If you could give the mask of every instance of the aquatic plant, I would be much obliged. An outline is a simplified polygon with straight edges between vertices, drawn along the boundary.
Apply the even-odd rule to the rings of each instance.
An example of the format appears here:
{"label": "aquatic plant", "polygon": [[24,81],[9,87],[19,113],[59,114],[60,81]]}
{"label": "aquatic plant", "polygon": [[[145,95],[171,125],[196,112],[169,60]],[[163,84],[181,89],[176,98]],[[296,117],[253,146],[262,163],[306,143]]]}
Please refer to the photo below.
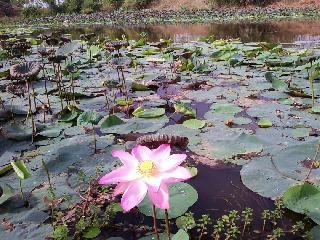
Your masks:
{"label": "aquatic plant", "polygon": [[26,83],[27,90],[28,94],[28,98],[29,110],[27,115],[27,119],[30,115],[32,127],[32,141],[33,143],[34,139],[36,133],[36,129],[34,121],[31,100],[30,84],[32,89],[35,108],[36,109],[35,93],[34,90],[32,82],[33,78],[35,78],[38,74],[40,72],[41,68],[40,64],[35,62],[24,62],[24,63],[13,65],[10,69],[10,74],[13,78],[18,79],[24,80]]}
{"label": "aquatic plant", "polygon": [[155,207],[165,210],[166,222],[168,238],[170,239],[168,216],[167,210],[170,208],[169,201],[168,185],[174,183],[186,180],[192,177],[189,171],[185,168],[179,166],[186,158],[186,154],[174,154],[170,155],[171,150],[170,145],[163,144],[156,149],[152,150],[142,145],[138,145],[133,148],[131,154],[123,151],[113,151],[112,155],[119,158],[122,162],[123,166],[102,177],[99,181],[100,184],[110,184],[119,183],[112,194],[116,195],[123,194],[121,201],[121,205],[126,212],[127,212],[142,202],[148,192],[152,205],[155,230],[157,234]]}

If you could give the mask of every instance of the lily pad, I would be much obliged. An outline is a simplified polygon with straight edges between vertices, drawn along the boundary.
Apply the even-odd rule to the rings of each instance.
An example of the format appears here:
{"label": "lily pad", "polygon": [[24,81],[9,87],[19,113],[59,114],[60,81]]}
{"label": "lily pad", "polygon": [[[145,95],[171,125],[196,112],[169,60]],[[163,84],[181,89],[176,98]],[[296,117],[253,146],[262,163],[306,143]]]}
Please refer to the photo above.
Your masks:
{"label": "lily pad", "polygon": [[[186,183],[176,183],[176,184],[169,186],[170,202],[170,208],[168,211],[169,219],[176,218],[180,216],[186,212],[197,200],[198,198],[198,194],[196,190],[190,185]],[[139,210],[144,214],[147,216],[152,216],[151,206],[150,201],[148,195],[139,206]],[[160,219],[164,219],[165,217],[164,211],[160,209],[156,209],[157,218]]]}

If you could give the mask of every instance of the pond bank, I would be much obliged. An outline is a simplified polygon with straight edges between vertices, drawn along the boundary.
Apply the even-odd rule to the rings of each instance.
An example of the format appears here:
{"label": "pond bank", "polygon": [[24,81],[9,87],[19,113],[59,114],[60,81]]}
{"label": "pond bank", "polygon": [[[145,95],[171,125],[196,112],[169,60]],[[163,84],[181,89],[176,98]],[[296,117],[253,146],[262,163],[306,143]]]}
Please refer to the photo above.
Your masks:
{"label": "pond bank", "polygon": [[255,8],[241,9],[237,10],[233,9],[211,10],[206,9],[196,10],[182,10],[178,11],[172,10],[153,10],[149,9],[136,11],[125,11],[103,12],[88,14],[76,14],[52,16],[35,19],[20,19],[12,20],[4,19],[0,21],[3,26],[41,26],[72,26],[88,24],[102,24],[112,26],[130,26],[135,25],[158,24],[185,23],[200,23],[223,22],[232,22],[247,21],[262,22],[274,20],[305,19],[320,19],[320,8],[305,8],[301,9],[293,8],[261,8],[257,7]]}

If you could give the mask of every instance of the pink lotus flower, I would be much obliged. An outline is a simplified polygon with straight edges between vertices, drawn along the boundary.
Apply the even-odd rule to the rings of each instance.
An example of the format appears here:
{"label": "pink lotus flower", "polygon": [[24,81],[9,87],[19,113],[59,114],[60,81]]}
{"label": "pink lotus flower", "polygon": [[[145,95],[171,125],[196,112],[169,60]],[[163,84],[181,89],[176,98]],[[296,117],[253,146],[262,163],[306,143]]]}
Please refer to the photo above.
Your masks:
{"label": "pink lotus flower", "polygon": [[170,155],[171,150],[170,145],[164,144],[155,149],[152,150],[147,147],[140,145],[135,146],[132,150],[131,154],[124,151],[114,150],[111,155],[120,159],[123,165],[117,169],[105,175],[99,180],[99,184],[113,184],[118,183],[113,194],[115,195],[123,194],[121,201],[121,206],[125,211],[129,211],[140,203],[145,197],[148,191],[151,202],[157,207],[163,209],[169,209],[169,201],[168,184],[182,181],[192,177],[189,171],[186,168],[178,166],[186,159],[186,154],[174,154]]}

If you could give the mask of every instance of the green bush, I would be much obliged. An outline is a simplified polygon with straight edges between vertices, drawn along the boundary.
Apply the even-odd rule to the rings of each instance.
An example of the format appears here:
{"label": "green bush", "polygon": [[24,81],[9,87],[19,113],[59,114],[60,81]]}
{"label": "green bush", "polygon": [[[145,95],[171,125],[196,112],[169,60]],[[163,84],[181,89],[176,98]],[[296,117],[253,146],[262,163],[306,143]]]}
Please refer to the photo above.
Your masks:
{"label": "green bush", "polygon": [[85,13],[96,12],[101,11],[102,7],[102,3],[100,1],[94,0],[84,0],[82,7],[82,12]]}
{"label": "green bush", "polygon": [[106,7],[109,8],[117,9],[121,7],[124,1],[125,0],[104,0],[103,3],[104,6],[108,6]]}
{"label": "green bush", "polygon": [[85,1],[81,0],[65,0],[62,5],[61,8],[62,8],[62,12],[71,13],[77,13],[81,12],[83,3]]}
{"label": "green bush", "polygon": [[125,9],[141,9],[148,5],[151,1],[152,0],[124,0],[124,2],[122,6]]}
{"label": "green bush", "polygon": [[36,18],[41,16],[42,15],[41,13],[41,9],[38,7],[32,6],[27,7],[23,8],[22,13],[23,17],[28,18]]}

